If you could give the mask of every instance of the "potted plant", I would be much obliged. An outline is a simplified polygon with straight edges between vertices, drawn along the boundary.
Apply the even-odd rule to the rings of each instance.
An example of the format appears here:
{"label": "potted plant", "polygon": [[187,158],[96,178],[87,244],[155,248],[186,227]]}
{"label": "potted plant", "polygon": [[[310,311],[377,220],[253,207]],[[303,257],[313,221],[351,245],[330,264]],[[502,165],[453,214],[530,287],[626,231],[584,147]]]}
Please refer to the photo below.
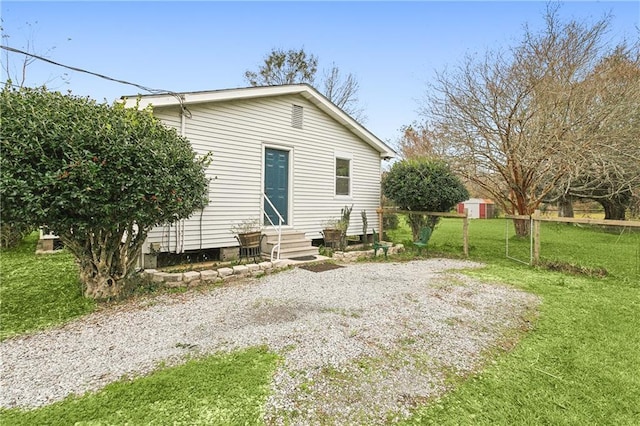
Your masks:
{"label": "potted plant", "polygon": [[343,251],[346,246],[346,235],[350,220],[350,215],[353,208],[353,204],[351,207],[345,206],[341,211],[341,219],[332,219],[322,222],[323,229],[323,233],[325,244],[335,249],[336,243]]}
{"label": "potted plant", "polygon": [[330,219],[322,222],[323,231],[322,232],[326,247],[336,248],[339,244],[342,236],[342,230],[340,226],[340,219]]}
{"label": "potted plant", "polygon": [[236,234],[236,239],[238,240],[241,247],[246,248],[259,247],[260,245],[262,234],[262,226],[260,223],[259,219],[247,219],[232,226],[231,229]]}

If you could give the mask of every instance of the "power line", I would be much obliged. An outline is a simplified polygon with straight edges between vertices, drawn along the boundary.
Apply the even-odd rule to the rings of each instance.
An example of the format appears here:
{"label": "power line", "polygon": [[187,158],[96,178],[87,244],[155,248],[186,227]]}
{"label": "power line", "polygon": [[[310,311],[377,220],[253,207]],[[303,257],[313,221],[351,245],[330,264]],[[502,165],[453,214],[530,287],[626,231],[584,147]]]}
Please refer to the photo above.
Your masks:
{"label": "power line", "polygon": [[0,81],[0,84],[4,85],[8,84],[13,87],[16,88],[20,88],[21,86],[11,83],[10,80],[8,81]]}
{"label": "power line", "polygon": [[121,84],[133,86],[150,93],[155,94],[168,94],[176,98],[180,104],[182,110],[190,116],[190,113],[183,103],[183,99],[178,93],[168,90],[156,89],[119,79],[114,78],[98,73],[72,66],[62,64],[47,58],[29,52],[3,45],[0,45],[0,48],[15,53],[22,54],[47,63],[64,68],[75,71],[95,76],[103,79]]}

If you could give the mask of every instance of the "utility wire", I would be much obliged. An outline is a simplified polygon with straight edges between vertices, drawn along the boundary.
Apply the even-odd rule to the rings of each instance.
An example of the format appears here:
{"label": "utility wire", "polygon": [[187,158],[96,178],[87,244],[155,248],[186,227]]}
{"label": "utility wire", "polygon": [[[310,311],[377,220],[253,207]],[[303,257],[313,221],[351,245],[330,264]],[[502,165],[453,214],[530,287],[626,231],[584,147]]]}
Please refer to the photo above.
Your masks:
{"label": "utility wire", "polygon": [[21,86],[11,83],[10,80],[8,81],[0,81],[0,84],[4,85],[8,84],[13,87],[16,88],[20,88]]}
{"label": "utility wire", "polygon": [[172,91],[160,89],[156,89],[119,79],[114,78],[98,73],[72,66],[62,64],[52,60],[29,52],[3,45],[0,45],[1,48],[10,52],[21,54],[67,69],[91,75],[107,80],[136,87],[147,92],[154,94],[168,94],[176,98],[180,104],[182,111],[190,117],[191,115],[189,111],[184,104],[181,95]]}

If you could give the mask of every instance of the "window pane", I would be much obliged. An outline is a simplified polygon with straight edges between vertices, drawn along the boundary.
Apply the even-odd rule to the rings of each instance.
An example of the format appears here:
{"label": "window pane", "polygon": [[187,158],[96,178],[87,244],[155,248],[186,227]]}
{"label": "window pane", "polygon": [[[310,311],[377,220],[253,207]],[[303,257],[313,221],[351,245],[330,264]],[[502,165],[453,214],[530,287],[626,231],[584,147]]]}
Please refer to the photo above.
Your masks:
{"label": "window pane", "polygon": [[343,159],[338,159],[340,158],[336,159],[336,176],[347,177],[349,177],[350,161],[351,160]]}
{"label": "window pane", "polygon": [[349,178],[347,177],[336,177],[336,195],[350,195],[349,192]]}

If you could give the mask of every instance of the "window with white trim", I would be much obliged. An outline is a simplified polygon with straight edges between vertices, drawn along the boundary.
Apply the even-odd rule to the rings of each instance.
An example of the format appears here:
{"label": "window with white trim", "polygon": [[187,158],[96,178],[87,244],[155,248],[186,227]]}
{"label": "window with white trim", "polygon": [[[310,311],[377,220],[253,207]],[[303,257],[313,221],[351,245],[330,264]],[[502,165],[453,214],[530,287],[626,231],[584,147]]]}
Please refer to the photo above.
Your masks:
{"label": "window with white trim", "polygon": [[351,196],[351,167],[352,163],[351,158],[344,158],[337,155],[335,159],[335,196]]}

